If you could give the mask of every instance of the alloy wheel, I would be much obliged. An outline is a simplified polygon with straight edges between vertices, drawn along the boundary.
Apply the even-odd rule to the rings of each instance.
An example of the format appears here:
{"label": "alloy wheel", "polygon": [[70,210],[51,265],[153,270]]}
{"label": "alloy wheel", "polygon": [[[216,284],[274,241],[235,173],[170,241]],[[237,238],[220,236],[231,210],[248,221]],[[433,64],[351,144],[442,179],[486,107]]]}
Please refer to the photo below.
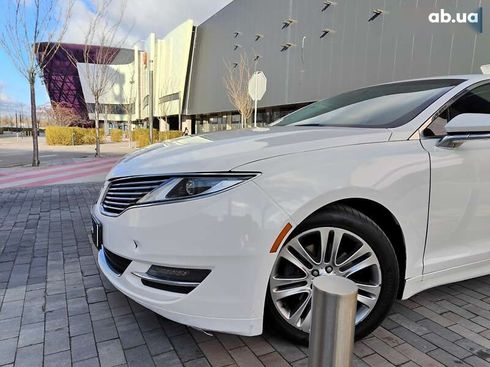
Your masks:
{"label": "alloy wheel", "polygon": [[288,323],[296,328],[308,333],[311,325],[311,309],[312,283],[315,277],[322,276],[335,275],[351,279],[358,287],[356,325],[365,319],[374,308],[380,295],[382,279],[379,260],[369,244],[360,237],[352,232],[344,229],[333,227],[322,227],[306,231],[294,237],[283,246],[276,261],[271,274],[269,283],[271,298],[277,310]]}

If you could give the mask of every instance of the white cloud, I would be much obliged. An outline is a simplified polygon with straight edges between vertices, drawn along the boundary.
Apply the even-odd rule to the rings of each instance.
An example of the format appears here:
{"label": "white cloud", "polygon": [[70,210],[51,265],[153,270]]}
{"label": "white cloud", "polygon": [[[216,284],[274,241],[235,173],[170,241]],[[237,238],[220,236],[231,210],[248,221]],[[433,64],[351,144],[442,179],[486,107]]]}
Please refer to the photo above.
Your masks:
{"label": "white cloud", "polygon": [[0,103],[7,103],[11,102],[11,100],[8,96],[4,91],[5,89],[5,85],[4,83],[0,81]]}
{"label": "white cloud", "polygon": [[[122,37],[128,38],[126,43],[130,47],[137,41],[147,38],[149,33],[155,32],[158,37],[162,37],[181,23],[188,19],[194,20],[195,24],[199,24],[211,16],[233,0],[127,0],[125,12],[120,32]],[[88,27],[93,16],[93,6],[87,6],[87,0],[75,0],[72,17],[68,30],[64,38],[64,42],[79,43],[83,43],[85,34]],[[117,19],[124,0],[113,0],[109,9],[108,14],[109,18]]]}
{"label": "white cloud", "polygon": [[21,102],[15,100],[5,92],[6,88],[6,84],[0,81],[0,117],[5,114],[9,115],[21,111],[23,112],[27,111],[27,106]]}

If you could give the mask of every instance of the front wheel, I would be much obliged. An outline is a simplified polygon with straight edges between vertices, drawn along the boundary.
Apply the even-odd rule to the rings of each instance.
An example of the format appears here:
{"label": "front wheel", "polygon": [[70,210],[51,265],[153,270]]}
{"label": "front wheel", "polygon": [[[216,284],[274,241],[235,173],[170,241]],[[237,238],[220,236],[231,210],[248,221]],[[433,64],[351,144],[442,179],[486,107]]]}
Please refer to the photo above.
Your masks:
{"label": "front wheel", "polygon": [[397,295],[399,280],[399,268],[395,252],[389,239],[376,223],[362,213],[349,207],[338,205],[315,215],[307,220],[294,231],[281,249],[271,272],[266,302],[266,310],[268,319],[276,329],[291,339],[303,343],[307,342],[311,324],[311,303],[313,279],[318,276],[336,275],[352,280],[358,287],[356,321],[356,339],[362,338],[371,332],[383,321],[390,309]]}

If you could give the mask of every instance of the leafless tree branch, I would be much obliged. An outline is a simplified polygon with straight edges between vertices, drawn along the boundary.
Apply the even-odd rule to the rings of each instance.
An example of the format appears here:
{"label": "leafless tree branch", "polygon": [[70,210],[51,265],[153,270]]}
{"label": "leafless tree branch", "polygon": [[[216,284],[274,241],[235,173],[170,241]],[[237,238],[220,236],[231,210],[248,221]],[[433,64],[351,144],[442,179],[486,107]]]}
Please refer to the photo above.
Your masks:
{"label": "leafless tree branch", "polygon": [[42,75],[43,70],[60,46],[62,39],[66,32],[71,15],[74,0],[67,0],[63,2],[63,8],[59,8],[57,0],[13,0],[8,2],[4,15],[5,19],[4,28],[0,33],[0,46],[10,58],[19,72],[29,82],[31,105],[31,119],[33,142],[33,153],[32,166],[39,166],[38,129],[36,110],[35,82],[37,77]]}
{"label": "leafless tree branch", "polygon": [[253,110],[253,101],[248,93],[248,84],[252,74],[247,56],[241,53],[239,62],[233,64],[225,62],[226,72],[224,79],[225,88],[230,102],[239,112],[241,116],[241,126],[242,128],[246,126],[246,121],[252,116]]}
{"label": "leafless tree branch", "polygon": [[[84,36],[83,63],[83,77],[94,98],[94,107],[96,134],[96,157],[100,157],[100,139],[99,135],[100,107],[103,98],[113,87],[117,80],[119,72],[112,64],[115,58],[125,43],[128,35],[122,33],[122,23],[127,4],[127,0],[122,0],[118,14],[114,17],[109,17],[109,9],[114,0],[101,0],[96,3],[96,8],[95,13],[91,20]],[[79,61],[75,56],[68,51],[66,51],[68,57],[73,64],[77,65]]]}

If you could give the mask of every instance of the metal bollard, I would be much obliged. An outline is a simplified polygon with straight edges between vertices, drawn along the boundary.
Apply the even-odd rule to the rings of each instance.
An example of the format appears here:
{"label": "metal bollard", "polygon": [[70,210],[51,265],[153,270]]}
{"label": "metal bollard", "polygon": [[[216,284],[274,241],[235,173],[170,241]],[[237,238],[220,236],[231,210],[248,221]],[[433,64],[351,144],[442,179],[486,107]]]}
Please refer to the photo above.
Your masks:
{"label": "metal bollard", "polygon": [[357,306],[357,286],[351,280],[333,275],[316,277],[313,282],[312,315],[311,327],[309,343],[309,367],[351,367],[354,342],[355,322],[355,318]]}

